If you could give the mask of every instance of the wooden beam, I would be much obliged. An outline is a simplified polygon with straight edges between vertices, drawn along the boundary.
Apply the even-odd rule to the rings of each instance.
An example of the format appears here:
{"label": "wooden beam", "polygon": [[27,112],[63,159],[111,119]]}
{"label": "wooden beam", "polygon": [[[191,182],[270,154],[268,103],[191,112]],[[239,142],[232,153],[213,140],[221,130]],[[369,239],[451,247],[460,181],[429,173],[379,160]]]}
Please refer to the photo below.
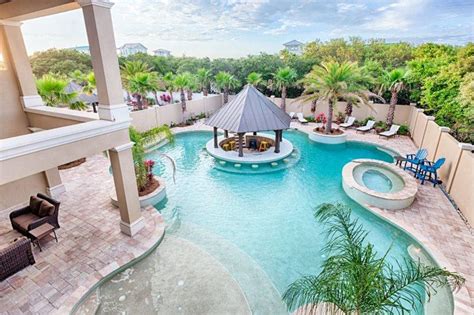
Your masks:
{"label": "wooden beam", "polygon": [[217,129],[218,129],[217,127],[213,127],[213,131],[214,143],[214,148],[218,148],[218,142]]}

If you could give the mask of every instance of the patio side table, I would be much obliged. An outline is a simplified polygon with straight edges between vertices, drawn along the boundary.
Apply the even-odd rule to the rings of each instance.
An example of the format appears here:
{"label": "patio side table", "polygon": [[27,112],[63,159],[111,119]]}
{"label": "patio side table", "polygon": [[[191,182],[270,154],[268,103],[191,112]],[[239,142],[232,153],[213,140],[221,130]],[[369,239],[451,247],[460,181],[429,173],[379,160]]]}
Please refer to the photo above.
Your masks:
{"label": "patio side table", "polygon": [[30,232],[28,233],[34,237],[33,242],[37,244],[41,252],[42,250],[40,243],[40,240],[44,238],[52,233],[54,233],[54,237],[57,243],[58,241],[57,236],[55,232],[55,227],[48,223],[44,223],[38,227],[29,231]]}

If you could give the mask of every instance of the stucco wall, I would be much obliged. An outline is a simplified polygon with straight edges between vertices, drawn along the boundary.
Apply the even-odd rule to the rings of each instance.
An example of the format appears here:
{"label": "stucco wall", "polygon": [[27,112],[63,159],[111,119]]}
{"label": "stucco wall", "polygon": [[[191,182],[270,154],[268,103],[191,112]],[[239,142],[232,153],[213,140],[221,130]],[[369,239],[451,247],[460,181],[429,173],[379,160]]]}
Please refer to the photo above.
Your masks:
{"label": "stucco wall", "polygon": [[441,134],[441,128],[433,121],[428,121],[424,137],[422,142],[421,147],[425,148],[428,150],[428,154],[427,158],[430,160],[433,160],[439,143],[439,141]]}
{"label": "stucco wall", "polygon": [[0,52],[3,56],[3,62],[0,66],[0,137],[1,139],[20,135],[30,133],[27,128],[29,124],[20,102],[20,94],[17,83],[17,80],[11,65],[10,60],[11,56],[6,44],[6,40],[4,30],[2,26],[0,26]]}
{"label": "stucco wall", "polygon": [[46,179],[43,172],[41,172],[9,183],[4,185],[0,185],[0,211],[11,207],[28,201],[30,195],[35,195],[39,192],[46,193],[46,185],[47,187]]}
{"label": "stucco wall", "polygon": [[474,153],[463,149],[456,172],[456,174],[453,179],[450,191],[451,195],[461,210],[472,226],[474,226]]}
{"label": "stucco wall", "polygon": [[442,133],[440,139],[437,152],[435,154],[435,160],[442,157],[446,158],[445,164],[441,167],[438,173],[444,183],[446,187],[449,187],[451,178],[454,174],[458,159],[461,153],[461,149],[459,148],[459,144],[457,140],[447,133]]}
{"label": "stucco wall", "polygon": [[30,122],[30,126],[43,129],[50,129],[62,127],[80,123],[80,121],[75,120],[56,117],[48,116],[40,114],[32,113],[27,113],[27,116]]}
{"label": "stucco wall", "polygon": [[412,134],[412,138],[414,142],[417,146],[421,146],[425,132],[428,121],[428,116],[421,112],[419,112],[418,111],[416,120],[415,127]]}

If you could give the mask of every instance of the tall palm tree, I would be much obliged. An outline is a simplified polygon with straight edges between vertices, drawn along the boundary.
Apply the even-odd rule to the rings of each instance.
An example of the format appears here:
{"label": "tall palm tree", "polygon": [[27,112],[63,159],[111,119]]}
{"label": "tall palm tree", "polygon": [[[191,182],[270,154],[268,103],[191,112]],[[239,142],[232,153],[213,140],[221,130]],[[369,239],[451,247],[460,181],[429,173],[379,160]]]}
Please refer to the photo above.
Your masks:
{"label": "tall palm tree", "polygon": [[247,77],[247,83],[252,85],[256,87],[257,87],[263,83],[263,79],[261,74],[256,72],[251,72]]}
{"label": "tall palm tree", "polygon": [[146,99],[148,92],[158,91],[157,80],[157,74],[153,72],[139,72],[128,78],[127,84],[131,92],[136,96],[138,108],[140,110],[142,110],[145,103],[147,103]]}
{"label": "tall palm tree", "polygon": [[398,68],[390,71],[384,71],[384,72],[381,78],[381,87],[379,92],[379,96],[386,91],[391,91],[391,96],[389,108],[387,115],[386,124],[390,126],[394,123],[393,122],[397,101],[398,103],[398,96],[399,92],[406,88],[406,82],[409,74],[408,71],[402,68]]}
{"label": "tall palm tree", "polygon": [[197,87],[197,80],[195,76],[189,73],[189,80],[188,84],[186,88],[187,100],[192,100],[193,96],[193,92]]}
{"label": "tall palm tree", "polygon": [[170,95],[171,100],[169,101],[172,103],[174,103],[173,92],[175,89],[174,85],[175,75],[171,72],[167,72],[163,77],[162,79],[166,90],[167,90]]}
{"label": "tall palm tree", "polygon": [[146,63],[138,60],[136,61],[125,61],[123,65],[120,67],[122,80],[122,83],[124,87],[127,92],[127,99],[129,100],[131,99],[130,94],[129,79],[134,76],[138,73],[147,73],[152,71],[152,68]]}
{"label": "tall palm tree", "polygon": [[182,109],[183,114],[186,110],[186,102],[185,91],[188,87],[190,85],[191,77],[190,73],[189,72],[185,72],[175,76],[173,83],[174,88],[180,92],[180,97]]}
{"label": "tall palm tree", "polygon": [[203,94],[203,96],[208,96],[209,88],[211,82],[212,76],[211,70],[205,69],[206,68],[202,68],[198,69],[196,77],[199,90],[201,90]]}
{"label": "tall palm tree", "polygon": [[88,74],[84,75],[84,78],[82,92],[86,93],[84,94],[92,95],[94,92],[96,88],[96,81],[94,72],[89,72]]}
{"label": "tall palm tree", "polygon": [[237,88],[240,84],[240,83],[234,76],[227,72],[221,71],[215,75],[215,81],[217,88],[223,91],[224,103],[225,105],[228,101],[228,97],[230,89]]}
{"label": "tall palm tree", "polygon": [[282,110],[286,111],[286,105],[287,89],[295,84],[297,79],[297,74],[295,70],[289,67],[285,67],[283,68],[279,68],[277,72],[273,76],[276,88],[281,91],[281,104],[280,106]]}
{"label": "tall palm tree", "polygon": [[324,252],[327,258],[322,262],[322,269],[319,275],[305,276],[290,284],[283,296],[289,310],[305,307],[307,312],[323,310],[328,314],[401,314],[409,313],[423,303],[425,299],[425,291],[429,298],[441,287],[449,287],[453,290],[460,288],[465,280],[459,275],[437,267],[424,265],[418,262],[414,262],[410,259],[396,262],[396,267],[387,261],[389,250],[381,256],[376,253],[373,245],[367,242],[368,233],[356,219],[351,219],[351,209],[341,204],[322,204],[316,209],[315,218],[328,225],[327,235],[328,239]]}
{"label": "tall palm tree", "polygon": [[47,106],[51,106],[53,107],[61,105],[65,105],[74,110],[83,110],[87,109],[87,105],[83,102],[77,99],[77,92],[68,92],[66,88],[69,82],[68,81],[54,76],[49,74],[45,74],[41,79],[36,80],[36,84],[38,92]]}
{"label": "tall palm tree", "polygon": [[331,133],[334,107],[339,99],[354,99],[369,106],[368,100],[372,93],[368,92],[363,86],[359,84],[360,77],[359,70],[356,63],[348,62],[339,63],[335,61],[324,62],[320,65],[314,67],[311,72],[307,74],[303,80],[305,88],[304,94],[309,95],[305,98],[308,100],[323,100],[328,102],[328,107],[327,120],[325,128],[325,134]]}

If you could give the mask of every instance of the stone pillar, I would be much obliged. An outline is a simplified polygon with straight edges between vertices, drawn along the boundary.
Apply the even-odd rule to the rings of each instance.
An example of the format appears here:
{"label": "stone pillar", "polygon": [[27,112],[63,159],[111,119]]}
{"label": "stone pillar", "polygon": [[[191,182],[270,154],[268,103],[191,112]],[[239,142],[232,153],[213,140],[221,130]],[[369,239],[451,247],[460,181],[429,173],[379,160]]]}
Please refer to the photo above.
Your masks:
{"label": "stone pillar", "polygon": [[117,198],[119,206],[121,219],[120,228],[123,233],[133,237],[140,229],[144,227],[144,220],[141,215],[140,202],[139,204],[138,190],[135,178],[135,172],[131,148],[132,148],[134,142],[132,142],[110,149],[109,153]]}
{"label": "stone pillar", "polygon": [[99,103],[98,110],[100,119],[115,121],[130,119],[128,108],[124,101],[122,86],[113,28],[111,14],[110,10],[113,5],[111,2],[99,0],[77,0],[82,7],[90,50],[93,68],[95,75]]}
{"label": "stone pillar", "polygon": [[244,133],[238,133],[238,138],[239,152],[238,156],[241,157],[243,157],[243,137]]}
{"label": "stone pillar", "polygon": [[217,129],[218,129],[217,127],[213,127],[213,132],[214,144],[214,148],[218,148],[218,138]]}
{"label": "stone pillar", "polygon": [[64,192],[66,191],[64,184],[62,182],[59,172],[58,168],[57,167],[44,171],[44,172],[47,184],[47,186],[46,191],[48,195],[54,199],[58,199],[59,195]]}
{"label": "stone pillar", "polygon": [[3,30],[10,55],[9,59],[11,63],[12,69],[16,76],[20,93],[20,100],[24,108],[29,108],[44,105],[42,100],[37,91],[35,80],[29,60],[21,31],[21,23],[17,22],[0,20],[0,31]]}

